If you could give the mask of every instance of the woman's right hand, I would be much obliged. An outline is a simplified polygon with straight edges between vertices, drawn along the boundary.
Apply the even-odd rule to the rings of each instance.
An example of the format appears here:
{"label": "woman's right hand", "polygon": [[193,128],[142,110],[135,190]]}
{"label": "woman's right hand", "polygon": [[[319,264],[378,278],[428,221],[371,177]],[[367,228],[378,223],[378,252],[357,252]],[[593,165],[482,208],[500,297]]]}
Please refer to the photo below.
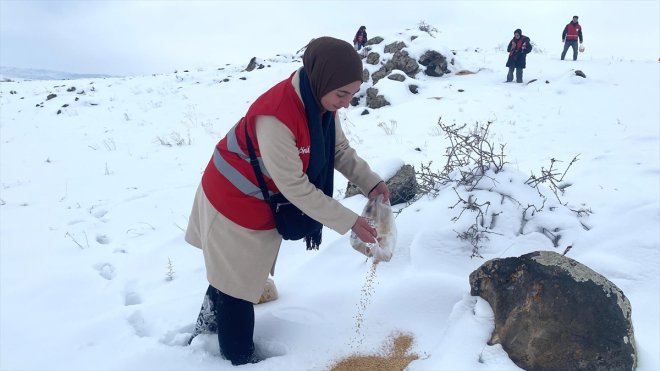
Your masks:
{"label": "woman's right hand", "polygon": [[370,225],[367,219],[359,215],[356,221],[351,229],[357,236],[361,240],[366,243],[376,243],[377,232],[375,228]]}

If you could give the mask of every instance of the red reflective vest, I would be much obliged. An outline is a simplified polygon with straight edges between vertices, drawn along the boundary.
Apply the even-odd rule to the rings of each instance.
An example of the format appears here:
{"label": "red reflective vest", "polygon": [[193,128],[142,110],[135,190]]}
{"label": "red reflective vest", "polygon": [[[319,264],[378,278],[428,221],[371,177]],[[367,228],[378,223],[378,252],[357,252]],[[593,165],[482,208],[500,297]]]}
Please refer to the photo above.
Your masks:
{"label": "red reflective vest", "polygon": [[566,32],[567,30],[566,36],[566,40],[578,40],[579,34],[581,27],[579,23],[575,23],[571,22],[570,23],[566,25]]}
{"label": "red reflective vest", "polygon": [[250,107],[245,117],[240,120],[215,147],[215,151],[204,172],[202,179],[202,187],[207,197],[216,210],[235,223],[249,229],[260,230],[273,229],[275,225],[270,208],[264,200],[249,159],[249,155],[245,138],[245,130],[246,124],[263,173],[270,194],[279,192],[262,163],[258,143],[256,142],[255,121],[256,116],[274,116],[291,130],[295,138],[304,171],[308,168],[310,156],[310,138],[304,106],[291,83],[294,74],[274,86],[259,97]]}

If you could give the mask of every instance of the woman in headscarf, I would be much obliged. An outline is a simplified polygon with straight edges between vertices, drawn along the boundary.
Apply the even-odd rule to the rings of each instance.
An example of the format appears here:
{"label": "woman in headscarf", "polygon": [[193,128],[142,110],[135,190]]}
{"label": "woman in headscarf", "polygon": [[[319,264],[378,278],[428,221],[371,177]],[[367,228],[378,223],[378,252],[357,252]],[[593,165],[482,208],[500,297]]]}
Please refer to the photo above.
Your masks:
{"label": "woman in headscarf", "polygon": [[[312,219],[342,234],[352,231],[364,242],[375,242],[377,232],[365,219],[333,199],[333,173],[335,168],[372,199],[381,194],[389,201],[389,189],[382,180],[354,150],[343,133],[337,110],[348,107],[353,95],[359,91],[362,81],[362,63],[355,49],[347,42],[329,37],[321,37],[310,42],[304,54],[302,67],[261,95],[250,107],[247,112],[216,146],[214,153],[205,170],[196,194],[186,234],[186,241],[203,250],[208,282],[207,298],[211,316],[216,320],[212,327],[217,330],[221,354],[235,365],[259,361],[264,356],[256,354],[253,340],[254,322],[254,304],[258,303],[269,275],[273,273],[282,238],[275,225],[273,214],[255,173],[260,169],[269,195],[280,194]],[[317,248],[321,241],[320,228],[307,238],[308,248]],[[250,162],[250,151],[256,156],[256,161]]]}

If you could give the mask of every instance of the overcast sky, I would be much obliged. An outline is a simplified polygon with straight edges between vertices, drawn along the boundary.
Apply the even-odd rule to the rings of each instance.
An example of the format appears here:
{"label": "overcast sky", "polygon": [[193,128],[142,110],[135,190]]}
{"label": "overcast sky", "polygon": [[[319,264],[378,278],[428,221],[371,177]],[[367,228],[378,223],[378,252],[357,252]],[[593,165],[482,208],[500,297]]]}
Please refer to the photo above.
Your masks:
{"label": "overcast sky", "polygon": [[[351,41],[359,25],[366,25],[370,38],[382,32],[393,33],[424,21],[440,30],[439,41],[449,48],[454,43],[491,48],[508,41],[514,29],[519,28],[535,42],[550,52],[561,51],[561,32],[574,14],[578,14],[584,30],[585,44],[592,56],[620,56],[656,60],[660,55],[660,0],[626,1],[416,1],[175,1],[114,1],[0,0],[0,66],[48,69],[80,73],[102,73],[120,75],[162,73],[178,69],[224,65],[228,63],[247,63],[252,56],[267,58],[279,53],[293,53],[302,47],[313,37],[328,35]],[[461,39],[460,29],[443,29],[443,21],[448,19],[465,18],[464,28],[483,28],[483,38],[476,40]]]}

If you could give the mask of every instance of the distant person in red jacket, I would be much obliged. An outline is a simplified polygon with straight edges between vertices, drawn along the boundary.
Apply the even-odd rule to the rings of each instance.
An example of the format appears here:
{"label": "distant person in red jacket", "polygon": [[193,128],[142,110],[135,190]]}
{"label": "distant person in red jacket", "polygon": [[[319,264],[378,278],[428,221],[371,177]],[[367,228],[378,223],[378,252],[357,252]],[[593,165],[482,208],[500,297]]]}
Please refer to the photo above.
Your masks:
{"label": "distant person in red jacket", "polygon": [[506,65],[509,69],[506,82],[513,82],[514,69],[516,73],[516,83],[523,83],[523,70],[526,66],[526,55],[532,51],[532,46],[529,37],[523,35],[521,29],[516,29],[514,32],[514,36],[508,45],[507,50],[509,56]]}
{"label": "distant person in red jacket", "polygon": [[367,37],[366,26],[360,26],[359,30],[357,31],[353,41],[354,43],[355,49],[359,51],[362,47],[364,47],[367,41]]}
{"label": "distant person in red jacket", "polygon": [[578,22],[578,16],[573,16],[572,21],[568,24],[565,27],[562,34],[562,41],[564,45],[563,51],[561,55],[561,60],[564,60],[566,54],[569,47],[572,47],[573,51],[573,61],[577,60],[578,50],[578,39],[580,44],[580,49],[583,50],[581,45],[583,41],[582,27]]}

